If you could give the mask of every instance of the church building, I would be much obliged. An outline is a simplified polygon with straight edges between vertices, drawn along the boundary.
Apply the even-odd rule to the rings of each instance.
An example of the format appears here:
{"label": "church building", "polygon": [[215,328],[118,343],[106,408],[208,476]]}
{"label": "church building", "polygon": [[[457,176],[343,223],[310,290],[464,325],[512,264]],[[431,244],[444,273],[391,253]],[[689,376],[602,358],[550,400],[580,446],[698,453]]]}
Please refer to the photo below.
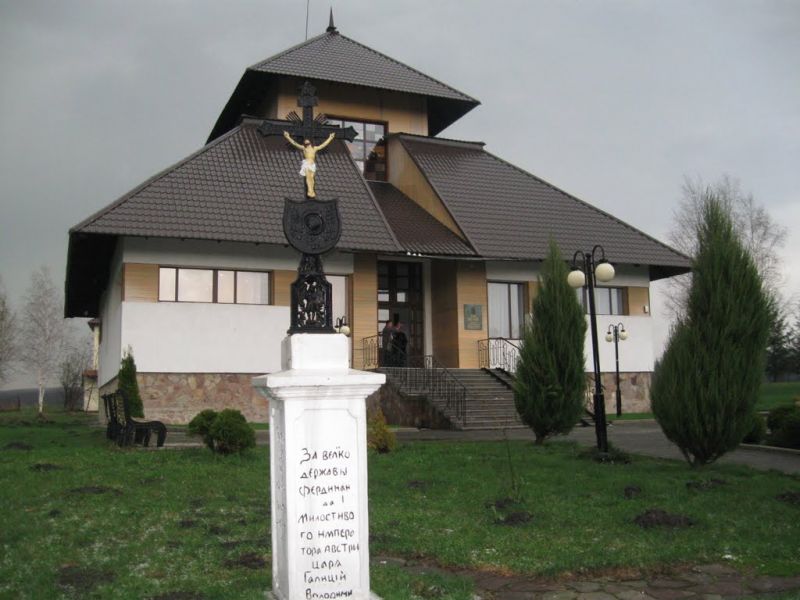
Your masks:
{"label": "church building", "polygon": [[[204,408],[238,408],[251,420],[268,421],[266,401],[252,389],[251,377],[280,370],[280,346],[289,326],[289,286],[296,276],[299,254],[287,245],[282,226],[284,198],[302,199],[301,154],[280,135],[263,135],[258,129],[265,120],[284,120],[288,126],[297,120],[299,91],[307,80],[316,90],[315,115],[324,115],[328,124],[355,128],[355,140],[336,139],[317,156],[317,198],[339,200],[341,236],[336,249],[322,258],[333,291],[333,315],[349,324],[352,368],[378,367],[383,324],[396,316],[407,334],[407,356],[430,356],[450,370],[496,367],[495,349],[513,348],[537,290],[537,273],[552,236],[566,257],[601,243],[617,277],[596,291],[600,340],[610,324],[623,321],[630,337],[619,349],[628,408],[647,409],[654,358],[649,282],[689,271],[689,259],[646,234],[487,151],[482,142],[439,137],[440,132],[480,104],[478,100],[338,32],[333,24],[322,34],[248,67],[213,127],[205,147],[162,171],[70,229],[66,282],[66,317],[92,317],[99,331],[98,384],[102,393],[113,388],[122,355],[130,347],[136,361],[146,417],[175,423],[186,422]],[[602,371],[614,370],[613,344],[602,343]]]}

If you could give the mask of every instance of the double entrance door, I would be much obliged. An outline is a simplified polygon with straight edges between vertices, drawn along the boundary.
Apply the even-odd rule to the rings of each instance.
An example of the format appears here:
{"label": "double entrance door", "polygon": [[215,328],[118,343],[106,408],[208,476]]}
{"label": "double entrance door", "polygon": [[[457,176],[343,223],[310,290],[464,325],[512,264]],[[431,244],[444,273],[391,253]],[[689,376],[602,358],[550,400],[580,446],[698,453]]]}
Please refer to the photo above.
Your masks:
{"label": "double entrance door", "polygon": [[421,263],[388,261],[377,261],[378,283],[377,299],[378,307],[377,334],[381,333],[387,321],[398,320],[408,339],[407,356],[418,356],[424,354],[424,307]]}

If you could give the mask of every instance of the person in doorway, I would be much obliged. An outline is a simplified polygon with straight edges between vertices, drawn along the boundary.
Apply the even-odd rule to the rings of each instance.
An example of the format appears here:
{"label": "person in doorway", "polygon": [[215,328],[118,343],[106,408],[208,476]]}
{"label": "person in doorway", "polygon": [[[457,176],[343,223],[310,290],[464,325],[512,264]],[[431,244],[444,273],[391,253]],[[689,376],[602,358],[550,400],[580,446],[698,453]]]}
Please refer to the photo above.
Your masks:
{"label": "person in doorway", "polygon": [[402,367],[407,367],[407,349],[408,339],[403,329],[403,325],[399,321],[394,325],[393,344],[393,349],[395,365],[393,366]]}
{"label": "person in doorway", "polygon": [[387,320],[381,333],[380,366],[392,366],[391,361],[392,340],[393,336],[394,328],[393,324],[391,320]]}

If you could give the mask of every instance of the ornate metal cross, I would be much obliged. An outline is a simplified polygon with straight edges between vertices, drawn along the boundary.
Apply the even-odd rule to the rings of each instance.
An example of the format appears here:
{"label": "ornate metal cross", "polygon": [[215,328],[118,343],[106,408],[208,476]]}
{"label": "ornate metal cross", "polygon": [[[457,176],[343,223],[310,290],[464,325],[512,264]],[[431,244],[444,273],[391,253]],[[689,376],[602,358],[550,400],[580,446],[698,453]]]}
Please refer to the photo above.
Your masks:
{"label": "ornate metal cross", "polygon": [[284,131],[288,131],[291,136],[301,143],[305,139],[311,140],[312,144],[334,133],[336,139],[344,139],[352,142],[358,134],[352,126],[342,127],[327,125],[327,117],[323,112],[314,117],[314,107],[318,105],[318,99],[316,95],[316,88],[307,80],[302,86],[297,105],[302,108],[302,120],[294,110],[288,114],[286,119],[289,123],[285,121],[264,120],[257,130],[264,136],[273,135],[282,135]]}
{"label": "ornate metal cross", "polygon": [[[289,334],[302,333],[334,333],[332,309],[332,288],[325,276],[320,254],[333,250],[339,240],[341,228],[337,199],[319,200],[309,191],[314,189],[306,179],[306,199],[298,201],[285,197],[283,221],[284,233],[289,244],[302,254],[298,270],[298,277],[291,285],[290,316]],[[309,82],[304,82],[298,104],[303,110],[302,120],[293,110],[287,117],[287,121],[263,121],[258,130],[263,136],[288,134],[293,138],[310,141],[313,146],[316,139],[331,136],[352,141],[358,133],[351,127],[347,128],[328,126],[325,114],[313,116],[313,107],[318,104],[314,86]],[[327,142],[309,152],[307,147],[300,175],[310,176],[303,171],[311,164],[315,173],[317,168],[313,160],[316,150],[324,148]],[[304,148],[293,142],[300,150]]]}

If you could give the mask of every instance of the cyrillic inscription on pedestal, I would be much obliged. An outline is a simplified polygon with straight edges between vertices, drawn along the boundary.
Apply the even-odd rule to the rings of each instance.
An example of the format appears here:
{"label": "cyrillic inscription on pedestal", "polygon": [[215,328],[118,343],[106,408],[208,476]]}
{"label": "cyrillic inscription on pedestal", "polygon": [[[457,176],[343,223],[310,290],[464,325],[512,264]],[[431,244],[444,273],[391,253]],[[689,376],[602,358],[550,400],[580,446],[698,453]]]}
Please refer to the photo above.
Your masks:
{"label": "cyrillic inscription on pedestal", "polygon": [[[296,503],[298,532],[301,540],[298,569],[306,587],[306,599],[348,597],[360,584],[360,525],[358,515],[357,449],[354,444],[358,438],[356,419],[345,410],[326,411],[323,419],[328,430],[336,432],[336,436],[307,436],[296,455],[288,458],[298,466],[291,491],[287,494],[291,503]],[[304,411],[302,418],[319,418],[309,414],[317,411]],[[330,438],[331,444],[326,443],[325,437]]]}

